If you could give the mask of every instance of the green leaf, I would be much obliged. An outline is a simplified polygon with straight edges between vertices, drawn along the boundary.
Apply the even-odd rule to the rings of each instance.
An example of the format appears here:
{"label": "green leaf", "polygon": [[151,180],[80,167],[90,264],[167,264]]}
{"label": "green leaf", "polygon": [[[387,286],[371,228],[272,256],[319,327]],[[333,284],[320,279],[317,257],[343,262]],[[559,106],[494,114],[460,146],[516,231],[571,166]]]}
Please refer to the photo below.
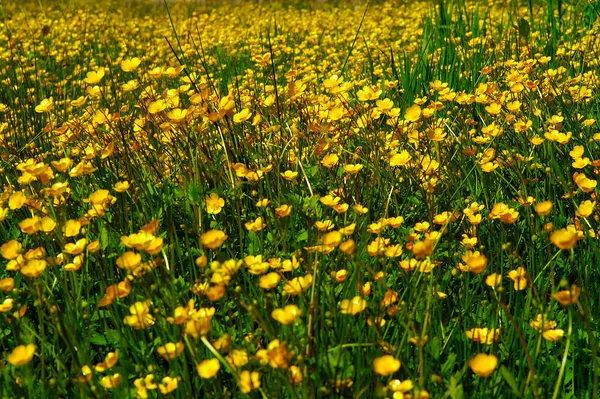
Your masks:
{"label": "green leaf", "polygon": [[303,229],[300,233],[296,235],[296,241],[298,242],[307,241],[308,237],[308,231],[305,229]]}
{"label": "green leaf", "polygon": [[91,337],[90,340],[91,343],[97,345],[102,346],[106,346],[108,343],[105,336],[101,334],[94,332]]}
{"label": "green leaf", "polygon": [[510,370],[506,367],[502,365],[500,368],[500,372],[502,376],[510,387],[512,391],[513,394],[519,396],[517,397],[522,397],[522,396],[519,390],[518,385],[514,376]]}

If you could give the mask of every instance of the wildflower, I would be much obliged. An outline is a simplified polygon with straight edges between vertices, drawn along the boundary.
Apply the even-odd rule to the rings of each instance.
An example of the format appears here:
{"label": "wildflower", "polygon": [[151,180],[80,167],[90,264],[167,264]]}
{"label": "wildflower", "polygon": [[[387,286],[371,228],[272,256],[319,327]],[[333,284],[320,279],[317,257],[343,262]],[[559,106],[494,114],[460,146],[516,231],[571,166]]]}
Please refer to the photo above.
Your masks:
{"label": "wildflower", "polygon": [[109,369],[110,369],[115,366],[118,361],[119,352],[118,350],[114,352],[109,352],[105,357],[105,358],[104,362],[102,362],[94,366],[95,371],[100,372],[104,372]]}
{"label": "wildflower", "polygon": [[116,374],[108,376],[104,376],[101,380],[101,386],[105,388],[106,389],[113,389],[117,387],[122,383],[123,379],[122,375],[118,373],[116,373]]}
{"label": "wildflower", "polygon": [[286,283],[284,287],[283,292],[289,295],[297,295],[305,291],[312,286],[313,278],[312,274],[307,274],[307,275],[299,277],[294,278]]}
{"label": "wildflower", "polygon": [[294,323],[301,315],[302,313],[301,309],[295,305],[287,305],[283,308],[274,309],[271,314],[272,318],[282,324],[286,325]]}
{"label": "wildflower", "polygon": [[269,290],[274,288],[278,285],[281,280],[281,276],[277,273],[275,272],[271,272],[260,277],[259,286],[264,289]]}
{"label": "wildflower", "polygon": [[478,251],[466,251],[462,258],[466,265],[459,265],[460,269],[464,272],[471,272],[475,274],[479,274],[485,270],[488,264],[488,260],[486,256],[482,254]]}
{"label": "wildflower", "polygon": [[400,360],[397,359],[391,355],[384,355],[373,360],[373,365],[375,373],[384,376],[388,376],[394,373],[399,370],[401,364]]}
{"label": "wildflower", "polygon": [[233,119],[234,123],[241,123],[245,121],[246,121],[252,117],[252,113],[250,109],[244,108],[246,109],[244,109],[238,113],[234,114]]}
{"label": "wildflower", "polygon": [[519,266],[516,270],[511,270],[508,274],[508,278],[514,281],[514,289],[517,290],[524,290],[527,286],[527,274],[524,268]]}
{"label": "wildflower", "polygon": [[170,360],[174,359],[179,356],[180,356],[184,349],[184,344],[181,342],[174,343],[170,342],[162,346],[157,347],[157,353],[166,360]]}
{"label": "wildflower", "polygon": [[35,111],[38,113],[48,113],[52,111],[53,107],[53,97],[51,97],[47,99],[43,99],[40,104],[35,107]]}
{"label": "wildflower", "polygon": [[220,369],[220,363],[218,359],[214,358],[208,359],[203,361],[197,365],[196,369],[199,376],[204,379],[208,379],[213,378],[217,374]]}
{"label": "wildflower", "polygon": [[559,229],[561,230],[556,230],[552,233],[550,237],[550,241],[558,248],[562,250],[569,249],[573,248],[577,241],[577,233],[570,229]]}
{"label": "wildflower", "polygon": [[408,164],[411,160],[411,156],[407,150],[403,150],[402,152],[395,154],[390,158],[389,162],[390,166],[394,167],[397,166],[404,166]]}
{"label": "wildflower", "polygon": [[323,158],[321,162],[326,168],[331,168],[338,164],[339,159],[338,155],[334,154],[328,154]]}
{"label": "wildflower", "polygon": [[215,193],[211,193],[210,195],[206,197],[205,201],[207,209],[208,214],[216,214],[220,213],[225,204],[225,203],[224,199],[220,197]]}
{"label": "wildflower", "polygon": [[0,248],[0,253],[5,259],[10,260],[17,258],[17,256],[23,252],[22,244],[16,240],[10,240],[2,245]]}
{"label": "wildflower", "polygon": [[138,57],[134,57],[129,59],[124,59],[121,63],[121,69],[125,72],[129,72],[133,71],[140,65],[141,61]]}
{"label": "wildflower", "polygon": [[249,393],[253,390],[261,386],[260,377],[259,372],[252,372],[245,370],[240,373],[238,381],[239,386],[242,393]]}
{"label": "wildflower", "polygon": [[162,379],[162,381],[158,386],[162,394],[166,395],[171,392],[177,389],[178,385],[178,382],[179,378],[175,378],[168,376],[167,376]]}
{"label": "wildflower", "polygon": [[158,387],[154,380],[154,375],[149,373],[146,377],[142,378],[138,378],[134,381],[134,385],[137,391],[137,396],[143,399],[148,398],[148,390],[153,390]]}
{"label": "wildflower", "polygon": [[96,71],[93,71],[87,72],[86,77],[84,80],[84,82],[90,85],[95,85],[99,83],[104,76],[105,72],[104,68],[100,68]]}
{"label": "wildflower", "polygon": [[14,282],[14,278],[10,277],[0,279],[0,291],[7,292],[12,291],[14,287],[15,283]]}
{"label": "wildflower", "polygon": [[263,229],[266,225],[263,221],[262,217],[258,216],[254,221],[246,222],[245,225],[246,229],[251,232],[257,232]]}
{"label": "wildflower", "polygon": [[537,331],[541,333],[544,339],[554,342],[560,340],[564,335],[564,330],[560,329],[557,329],[557,322],[546,319],[542,314],[537,314],[536,319],[530,322],[530,326],[534,328]]}
{"label": "wildflower", "polygon": [[571,304],[577,303],[579,296],[581,292],[581,288],[574,284],[573,284],[569,290],[561,290],[551,296],[562,305],[567,306]]}
{"label": "wildflower", "polygon": [[579,205],[577,211],[576,210],[576,215],[580,217],[589,217],[593,212],[596,203],[595,201],[593,202],[589,200],[586,200]]}
{"label": "wildflower", "polygon": [[21,267],[20,272],[24,275],[28,277],[36,278],[40,276],[47,266],[47,261],[43,260],[32,259],[27,262],[25,266]]}
{"label": "wildflower", "polygon": [[499,285],[500,285],[502,277],[500,274],[496,273],[493,273],[488,276],[487,276],[485,281],[486,285],[487,285],[493,288]]}
{"label": "wildflower", "polygon": [[215,312],[215,307],[209,308],[202,308],[191,312],[190,317],[185,326],[185,334],[189,335],[197,339],[201,337],[206,335],[210,329],[213,316]]}
{"label": "wildflower", "polygon": [[475,328],[465,332],[466,336],[473,341],[489,345],[499,340],[500,329],[496,328],[497,329],[479,328]]}
{"label": "wildflower", "polygon": [[127,191],[130,186],[130,183],[127,181],[121,181],[123,182],[119,182],[115,183],[114,187],[113,187],[116,192],[121,193]]}
{"label": "wildflower", "polygon": [[200,240],[203,246],[208,248],[214,250],[220,247],[224,243],[227,238],[227,236],[223,231],[219,230],[214,230],[214,229],[206,232],[201,235]]}
{"label": "wildflower", "polygon": [[535,206],[535,210],[538,215],[541,216],[545,216],[549,214],[551,212],[553,205],[551,201],[545,201],[540,203],[539,203]]}
{"label": "wildflower", "polygon": [[143,302],[137,302],[129,308],[131,315],[125,316],[124,321],[125,324],[136,329],[144,329],[149,327],[154,324],[154,317],[150,313],[150,301],[147,300]]}
{"label": "wildflower", "polygon": [[285,342],[280,342],[277,338],[276,340],[271,341],[267,347],[267,349],[261,349],[257,351],[256,355],[256,359],[260,361],[260,363],[264,365],[269,364],[273,368],[287,368],[292,355],[289,351]]}
{"label": "wildflower", "polygon": [[350,239],[341,243],[339,246],[340,251],[348,255],[349,255],[353,254],[356,248],[356,245],[354,240]]}
{"label": "wildflower", "polygon": [[469,366],[474,373],[479,376],[485,378],[490,376],[495,370],[498,364],[498,360],[496,356],[479,353],[474,358],[469,361]]}
{"label": "wildflower", "polygon": [[414,105],[406,109],[405,113],[404,118],[407,122],[414,122],[412,123],[419,121],[419,120],[421,116],[421,109],[419,105]]}
{"label": "wildflower", "polygon": [[340,312],[343,314],[348,314],[355,315],[361,312],[365,309],[367,305],[367,301],[363,299],[359,296],[356,296],[349,300],[347,298],[340,303]]}
{"label": "wildflower", "polygon": [[19,209],[24,205],[26,204],[27,200],[26,196],[25,195],[22,191],[18,191],[14,193],[9,197],[8,205],[11,210]]}
{"label": "wildflower", "polygon": [[275,211],[278,216],[283,218],[284,217],[288,216],[291,212],[292,211],[292,207],[293,206],[284,204],[279,207],[275,208]]}
{"label": "wildflower", "polygon": [[22,366],[30,363],[32,359],[36,349],[34,344],[28,344],[26,345],[20,345],[14,348],[12,352],[7,356],[6,360],[11,364],[15,366]]}
{"label": "wildflower", "polygon": [[298,175],[298,172],[289,170],[286,171],[280,174],[285,180],[290,181],[295,181]]}
{"label": "wildflower", "polygon": [[295,384],[299,384],[303,381],[303,377],[301,369],[297,366],[294,365],[290,366],[288,370],[291,382]]}

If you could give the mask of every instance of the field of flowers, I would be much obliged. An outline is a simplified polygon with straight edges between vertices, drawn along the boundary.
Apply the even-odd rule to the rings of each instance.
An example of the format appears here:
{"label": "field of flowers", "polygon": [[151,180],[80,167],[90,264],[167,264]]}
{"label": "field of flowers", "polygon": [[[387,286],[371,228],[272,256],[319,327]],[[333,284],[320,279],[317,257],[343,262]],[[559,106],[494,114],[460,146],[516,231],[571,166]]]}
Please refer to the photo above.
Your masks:
{"label": "field of flowers", "polygon": [[3,398],[253,397],[260,398],[598,398],[600,323],[600,215],[597,199],[600,166],[600,4],[593,0],[483,0],[387,1],[171,2],[169,7],[151,1],[9,0],[0,2],[0,393]]}

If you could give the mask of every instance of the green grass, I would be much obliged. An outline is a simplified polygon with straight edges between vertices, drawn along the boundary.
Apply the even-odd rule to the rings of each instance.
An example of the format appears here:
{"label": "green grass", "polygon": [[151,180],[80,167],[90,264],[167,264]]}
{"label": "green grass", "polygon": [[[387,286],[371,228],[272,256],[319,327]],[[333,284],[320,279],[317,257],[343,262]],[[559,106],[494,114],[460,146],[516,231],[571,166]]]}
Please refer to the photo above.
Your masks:
{"label": "green grass", "polygon": [[[0,204],[2,259],[0,270],[0,391],[2,397],[132,397],[145,394],[140,381],[152,373],[157,386],[147,388],[148,397],[399,397],[598,398],[599,278],[598,210],[581,205],[595,202],[600,150],[598,76],[600,9],[595,2],[481,2],[469,1],[337,3],[289,2],[226,4],[181,4],[152,8],[139,2],[98,4],[89,1],[41,2],[6,2],[0,5],[0,164],[4,178]],[[499,362],[488,377],[478,376],[468,364],[478,353],[493,354]],[[488,345],[470,340],[465,333],[475,328],[499,329],[499,338]],[[303,313],[287,326],[272,318],[272,310],[295,304]],[[219,361],[220,371],[210,380],[199,376],[196,366],[213,357]],[[552,295],[575,285],[582,291],[572,304],[561,305]],[[173,360],[160,357],[158,347],[177,342],[182,350]],[[124,291],[107,306],[101,306],[108,287],[120,283]],[[402,363],[387,373],[377,366],[388,354]],[[212,193],[224,200],[221,211],[213,214],[207,200]],[[228,235],[221,246],[206,241],[212,229]],[[148,319],[136,319],[132,306],[149,303]],[[35,356],[16,356],[15,347],[34,343]],[[483,206],[479,224],[465,210],[475,202]],[[122,68],[122,60],[137,57],[142,63],[132,71]],[[523,290],[511,278],[520,267],[526,271]],[[547,323],[545,336],[532,325],[539,313]],[[248,386],[246,372],[259,373],[260,386]],[[86,238],[81,255],[64,246]],[[495,288],[487,284],[493,272],[503,277]],[[314,224],[328,220],[336,226],[327,232]],[[265,227],[253,232],[249,224],[261,217]],[[215,308],[212,319],[191,310]],[[348,209],[326,204],[329,193]],[[44,218],[27,231],[22,220]],[[309,275],[313,277],[300,290],[293,284]],[[179,379],[175,390],[166,387],[168,377]],[[98,83],[87,72],[105,70]],[[56,183],[69,183],[63,194],[56,194]],[[281,205],[293,207],[289,215],[279,216]],[[64,157],[74,161],[66,168],[55,162]],[[38,106],[52,97],[54,106],[45,110]],[[376,239],[388,240],[378,255]],[[542,208],[545,200],[553,205],[547,216]],[[188,111],[179,122],[174,108]],[[469,251],[479,251],[484,257],[469,259]],[[465,237],[478,239],[469,250]],[[481,273],[467,271],[484,262]],[[285,171],[297,172],[295,179],[286,178]],[[48,264],[37,276],[40,260]],[[262,256],[256,265],[247,257]],[[85,104],[71,103],[86,95]],[[128,181],[127,190],[114,186]]]}

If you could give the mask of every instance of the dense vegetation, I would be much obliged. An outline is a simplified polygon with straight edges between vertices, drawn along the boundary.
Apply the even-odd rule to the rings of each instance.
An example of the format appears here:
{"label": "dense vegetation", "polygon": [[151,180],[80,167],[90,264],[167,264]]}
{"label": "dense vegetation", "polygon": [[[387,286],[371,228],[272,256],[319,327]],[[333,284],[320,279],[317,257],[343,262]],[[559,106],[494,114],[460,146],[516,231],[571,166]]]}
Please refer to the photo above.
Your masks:
{"label": "dense vegetation", "polygon": [[170,3],[169,7],[132,1],[7,1],[0,3],[0,166],[3,178],[0,199],[0,389],[3,397],[188,397],[525,398],[598,398],[600,255],[597,179],[600,172],[600,3],[582,0],[515,1],[311,2]]}

